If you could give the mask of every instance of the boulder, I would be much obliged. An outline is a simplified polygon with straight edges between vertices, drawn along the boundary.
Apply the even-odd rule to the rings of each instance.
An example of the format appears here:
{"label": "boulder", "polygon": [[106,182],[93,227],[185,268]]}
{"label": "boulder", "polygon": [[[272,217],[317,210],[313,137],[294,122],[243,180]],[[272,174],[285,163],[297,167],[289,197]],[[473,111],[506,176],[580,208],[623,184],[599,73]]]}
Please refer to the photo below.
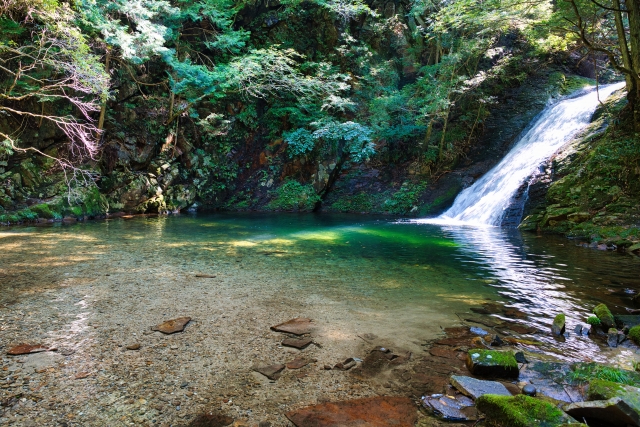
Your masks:
{"label": "boulder", "polygon": [[593,313],[597,316],[601,323],[603,329],[607,330],[613,327],[615,327],[615,323],[614,318],[607,306],[604,304],[599,304],[594,308]]}
{"label": "boulder", "polygon": [[568,413],[578,419],[598,420],[607,422],[607,425],[620,426],[625,426],[629,425],[640,426],[640,388],[599,379],[594,379],[589,382],[587,393],[588,402],[582,402],[565,405],[563,409]]}
{"label": "boulder", "polygon": [[465,395],[470,397],[476,399],[486,394],[511,396],[511,394],[504,385],[498,382],[481,380],[464,376],[457,376],[453,375],[450,380],[451,384],[459,391]]}
{"label": "boulder", "polygon": [[640,325],[636,326],[635,326],[630,329],[628,334],[628,338],[635,343],[635,344],[640,345]]}
{"label": "boulder", "polygon": [[481,349],[473,349],[468,351],[466,363],[467,367],[472,374],[480,376],[484,376],[500,378],[517,378],[519,373],[518,365],[513,353],[509,351],[501,351]]}
{"label": "boulder", "polygon": [[607,338],[607,342],[609,346],[609,347],[616,348],[618,345],[618,333],[617,329],[613,328],[608,329]]}
{"label": "boulder", "polygon": [[552,330],[553,335],[563,335],[565,331],[565,323],[566,319],[565,315],[561,313],[562,314],[559,314],[555,317],[551,328]]}
{"label": "boulder", "polygon": [[485,414],[488,425],[492,426],[511,427],[539,427],[556,426],[569,423],[575,423],[575,420],[551,403],[543,400],[523,395],[511,396],[513,397],[486,394],[475,401],[477,409]]}

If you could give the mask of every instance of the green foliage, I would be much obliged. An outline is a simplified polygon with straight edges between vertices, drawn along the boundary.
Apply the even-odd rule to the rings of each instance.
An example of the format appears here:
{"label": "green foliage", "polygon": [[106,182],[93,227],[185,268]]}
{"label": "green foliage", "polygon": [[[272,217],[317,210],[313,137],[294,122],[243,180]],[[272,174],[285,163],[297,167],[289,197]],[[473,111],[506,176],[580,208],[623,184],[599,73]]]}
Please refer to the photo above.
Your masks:
{"label": "green foliage", "polygon": [[283,135],[284,140],[288,145],[287,149],[290,158],[307,154],[313,150],[315,146],[316,140],[311,132],[303,128],[299,128],[292,131],[286,132]]}
{"label": "green foliage", "polygon": [[415,183],[407,182],[402,185],[400,189],[384,202],[383,208],[390,213],[395,214],[406,214],[415,209],[419,198],[426,188],[427,184],[426,182]]}
{"label": "green foliage", "polygon": [[311,185],[304,185],[294,180],[289,180],[272,192],[273,198],[265,208],[272,210],[295,211],[312,211],[320,199]]}
{"label": "green foliage", "polygon": [[612,367],[594,363],[579,363],[572,366],[572,370],[567,377],[571,382],[578,383],[586,383],[594,379],[604,380],[615,383],[636,386],[640,385],[640,374],[635,372]]}
{"label": "green foliage", "polygon": [[61,219],[62,215],[57,211],[50,209],[53,207],[48,204],[45,203],[36,205],[30,207],[30,210],[36,213],[39,218],[50,219]]}
{"label": "green foliage", "polygon": [[341,212],[348,212],[367,213],[371,212],[373,208],[373,204],[370,196],[363,192],[355,195],[341,198],[332,204],[330,208],[333,210]]}

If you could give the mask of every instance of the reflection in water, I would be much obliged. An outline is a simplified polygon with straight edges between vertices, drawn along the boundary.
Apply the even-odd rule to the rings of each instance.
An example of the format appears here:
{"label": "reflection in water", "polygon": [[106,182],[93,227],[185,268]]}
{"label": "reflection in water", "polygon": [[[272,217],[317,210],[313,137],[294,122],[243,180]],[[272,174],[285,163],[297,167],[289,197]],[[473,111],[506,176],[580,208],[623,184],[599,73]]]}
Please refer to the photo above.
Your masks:
{"label": "reflection in water", "polygon": [[[111,296],[107,275],[135,274],[148,304],[154,304],[152,288],[154,281],[166,281],[168,277],[193,277],[193,273],[225,272],[234,287],[240,285],[260,303],[263,283],[276,283],[280,294],[312,305],[316,301],[335,301],[337,314],[355,324],[363,313],[403,339],[413,339],[426,331],[437,332],[440,322],[456,322],[457,315],[489,299],[503,301],[527,314],[529,318],[516,321],[535,326],[543,331],[535,338],[552,343],[547,332],[554,314],[565,312],[570,332],[577,323],[584,323],[591,308],[598,302],[605,302],[616,312],[623,312],[630,299],[623,289],[639,289],[640,280],[636,275],[640,263],[637,258],[578,248],[565,239],[542,238],[512,230],[492,228],[449,227],[346,215],[236,214],[124,219],[49,228],[25,227],[0,231],[3,259],[0,269],[1,286],[0,303],[9,304],[45,290],[74,285],[72,280],[95,283],[96,287]],[[588,338],[572,339],[559,346],[568,355],[596,354],[596,345]],[[85,316],[70,326],[69,334],[86,327]],[[78,314],[91,313],[91,298],[87,297],[88,308],[78,307]],[[239,284],[232,282],[239,272],[248,280]],[[185,289],[195,284],[181,280],[178,284]]]}

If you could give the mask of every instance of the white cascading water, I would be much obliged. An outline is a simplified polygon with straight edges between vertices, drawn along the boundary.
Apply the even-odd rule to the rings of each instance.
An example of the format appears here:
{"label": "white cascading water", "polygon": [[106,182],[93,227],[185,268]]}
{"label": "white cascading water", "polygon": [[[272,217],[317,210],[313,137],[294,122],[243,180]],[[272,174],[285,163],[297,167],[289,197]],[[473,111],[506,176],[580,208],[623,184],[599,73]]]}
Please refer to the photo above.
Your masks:
{"label": "white cascading water", "polygon": [[601,102],[615,91],[623,87],[625,83],[619,83],[599,87],[599,94],[594,90],[584,95],[568,98],[548,107],[540,113],[515,145],[499,164],[484,175],[471,186],[462,191],[455,200],[451,208],[437,218],[417,220],[424,223],[481,225],[500,226],[505,212],[518,189],[526,179],[532,175],[539,166],[588,124],[599,103],[598,96]]}

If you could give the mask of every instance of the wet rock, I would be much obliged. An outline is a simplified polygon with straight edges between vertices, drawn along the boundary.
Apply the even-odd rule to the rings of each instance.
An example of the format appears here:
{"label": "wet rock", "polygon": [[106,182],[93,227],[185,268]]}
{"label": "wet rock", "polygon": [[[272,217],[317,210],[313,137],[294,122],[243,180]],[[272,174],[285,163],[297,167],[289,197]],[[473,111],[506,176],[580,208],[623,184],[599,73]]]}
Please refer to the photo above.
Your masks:
{"label": "wet rock", "polygon": [[300,335],[309,334],[311,331],[313,326],[312,324],[312,320],[308,318],[295,318],[288,321],[271,327],[270,329],[277,332],[281,332],[290,333],[296,335]]}
{"label": "wet rock", "polygon": [[485,394],[489,394],[511,396],[511,394],[504,385],[498,382],[479,380],[474,378],[463,376],[452,376],[450,380],[452,385],[459,391],[465,395],[470,397],[476,399]]}
{"label": "wet rock", "polygon": [[533,397],[536,396],[537,391],[535,387],[536,386],[534,386],[530,384],[526,384],[522,389],[522,394]]}
{"label": "wet rock", "polygon": [[171,334],[183,331],[187,324],[191,321],[191,317],[182,317],[170,320],[169,320],[162,323],[153,327],[152,330],[161,332],[165,334]]}
{"label": "wet rock", "polygon": [[563,335],[565,332],[565,324],[566,318],[564,314],[560,313],[555,317],[552,325],[551,328],[553,335]]}
{"label": "wet rock", "polygon": [[299,369],[313,362],[315,362],[315,359],[309,359],[301,357],[297,357],[292,361],[287,363],[286,366],[289,369]]}
{"label": "wet rock", "polygon": [[285,369],[285,365],[281,364],[272,364],[274,365],[260,366],[254,366],[252,369],[257,372],[264,375],[268,378],[272,380],[277,380],[281,375],[281,371]]}
{"label": "wet rock", "polygon": [[594,308],[593,313],[600,319],[603,329],[607,330],[611,328],[615,327],[615,323],[614,318],[607,306],[604,304],[599,304]]}
{"label": "wet rock", "polygon": [[579,324],[574,329],[574,333],[577,335],[582,335],[583,326]]}
{"label": "wet rock", "polygon": [[485,395],[476,400],[476,407],[485,414],[488,425],[498,425],[514,427],[535,427],[558,426],[564,423],[571,423],[576,421],[554,405],[546,401],[523,395],[512,396],[514,397],[491,395]]}
{"label": "wet rock", "polygon": [[512,352],[504,352],[492,350],[478,349],[473,349],[468,351],[466,363],[467,367],[472,374],[480,376],[486,376],[500,378],[517,378],[519,372],[517,362]]}
{"label": "wet rock", "polygon": [[343,361],[338,363],[334,366],[335,369],[348,370],[357,365],[353,358],[348,358]]}
{"label": "wet rock", "polygon": [[613,328],[608,329],[607,338],[607,343],[609,347],[616,348],[618,345],[618,333],[617,329]]}
{"label": "wet rock", "polygon": [[528,363],[528,361],[525,356],[523,352],[519,351],[517,352],[515,352],[514,356],[517,362],[520,363]]}
{"label": "wet rock", "polygon": [[481,336],[486,336],[484,335],[490,334],[488,332],[483,329],[482,328],[473,326],[474,327],[470,327],[470,332],[473,334]]}
{"label": "wet rock", "polygon": [[[563,409],[566,413],[577,419],[596,420],[603,421],[612,426],[640,426],[640,406],[638,406],[638,396],[636,393],[635,397],[626,399],[622,397],[616,397],[606,400],[599,400],[573,403],[564,406]],[[636,399],[634,404],[632,399]]]}
{"label": "wet rock", "polygon": [[22,355],[48,351],[48,347],[38,344],[20,344],[8,350],[7,353],[9,355]]}
{"label": "wet rock", "polygon": [[491,341],[490,345],[495,347],[496,346],[502,346],[504,343],[502,339],[497,335],[495,335]]}
{"label": "wet rock", "polygon": [[216,278],[216,275],[204,274],[196,274],[195,277],[198,278]]}
{"label": "wet rock", "polygon": [[284,340],[280,343],[284,346],[292,347],[298,349],[303,349],[313,342],[313,339],[309,338],[298,339],[294,338],[288,338]]}
{"label": "wet rock", "polygon": [[473,405],[473,401],[465,396],[449,396],[435,395],[431,397],[424,397],[422,400],[425,407],[433,412],[437,416],[447,421],[475,421],[478,417],[478,411]]}
{"label": "wet rock", "polygon": [[232,424],[234,420],[230,417],[222,414],[211,412],[198,415],[187,427],[224,427],[228,426]]}
{"label": "wet rock", "polygon": [[413,427],[417,420],[417,410],[410,398],[400,397],[383,397],[359,399],[315,405],[289,412],[284,415],[297,427],[360,427],[364,426],[373,427]]}
{"label": "wet rock", "polygon": [[142,346],[138,343],[133,343],[126,346],[127,351],[128,350],[139,350],[141,347]]}

